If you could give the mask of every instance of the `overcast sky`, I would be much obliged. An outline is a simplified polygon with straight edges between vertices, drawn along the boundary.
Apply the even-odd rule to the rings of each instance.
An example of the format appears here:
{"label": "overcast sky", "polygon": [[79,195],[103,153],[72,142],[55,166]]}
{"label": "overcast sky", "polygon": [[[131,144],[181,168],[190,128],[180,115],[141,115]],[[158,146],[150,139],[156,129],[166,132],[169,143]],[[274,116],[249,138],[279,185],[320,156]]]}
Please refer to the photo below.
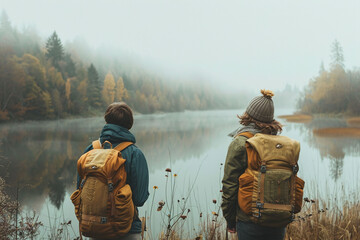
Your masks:
{"label": "overcast sky", "polygon": [[80,37],[86,40],[90,46],[97,48],[103,46],[113,46],[131,54],[149,63],[178,77],[182,75],[193,75],[221,83],[224,87],[234,90],[244,88],[256,89],[261,88],[282,89],[286,83],[301,87],[308,83],[309,79],[317,74],[321,61],[328,67],[331,45],[335,38],[340,42],[344,50],[346,68],[351,69],[356,66],[360,66],[360,0],[344,0],[340,1],[326,0],[228,0],[224,1],[200,0],[166,0],[162,1],[156,0],[111,0],[95,1],[63,0],[59,1],[49,0],[0,0],[0,8],[6,11],[12,23],[20,29],[24,26],[35,26],[41,36],[45,38],[55,30],[64,42]]}

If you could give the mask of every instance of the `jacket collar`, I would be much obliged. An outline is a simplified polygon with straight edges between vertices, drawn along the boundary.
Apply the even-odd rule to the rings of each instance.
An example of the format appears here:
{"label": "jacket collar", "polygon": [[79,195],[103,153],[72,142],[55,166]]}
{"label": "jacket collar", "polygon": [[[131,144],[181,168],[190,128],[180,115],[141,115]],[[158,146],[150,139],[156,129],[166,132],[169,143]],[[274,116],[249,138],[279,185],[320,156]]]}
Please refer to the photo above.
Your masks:
{"label": "jacket collar", "polygon": [[260,133],[262,132],[258,129],[256,127],[254,123],[250,123],[250,124],[246,126],[242,126],[240,127],[228,134],[228,136],[233,137],[234,137],[241,133],[246,132],[251,132],[254,136],[256,133]]}
{"label": "jacket collar", "polygon": [[105,125],[102,130],[100,136],[100,142],[102,143],[105,141],[109,141],[112,143],[131,142],[135,143],[136,141],[135,136],[127,129],[118,125],[112,124],[105,124]]}

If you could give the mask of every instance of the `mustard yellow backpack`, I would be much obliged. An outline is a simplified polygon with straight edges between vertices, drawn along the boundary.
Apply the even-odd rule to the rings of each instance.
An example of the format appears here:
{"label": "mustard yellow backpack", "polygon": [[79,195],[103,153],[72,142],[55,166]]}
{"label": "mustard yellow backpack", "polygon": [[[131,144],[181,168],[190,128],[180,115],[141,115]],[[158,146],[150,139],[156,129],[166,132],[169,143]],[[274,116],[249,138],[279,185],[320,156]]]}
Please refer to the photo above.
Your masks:
{"label": "mustard yellow backpack", "polygon": [[266,226],[277,227],[285,226],[294,219],[294,215],[300,211],[302,206],[303,191],[305,182],[296,175],[299,169],[298,165],[298,161],[300,149],[300,144],[296,141],[284,136],[271,135],[258,133],[254,135],[248,132],[238,134],[247,137],[246,148],[248,164],[244,174],[239,177],[238,203],[242,211],[248,215],[252,221],[260,225]]}
{"label": "mustard yellow backpack", "polygon": [[[81,156],[77,163],[77,170],[82,180],[79,189],[74,192],[70,197],[75,207],[75,213],[79,223],[80,236],[83,235],[87,237],[106,239],[112,239],[123,236],[129,232],[134,218],[135,210],[132,198],[132,192],[130,187],[126,182],[126,173],[124,164],[126,160],[121,156],[121,151],[132,144],[131,142],[123,142],[113,149],[104,149],[99,140],[93,142],[93,150],[86,153]],[[105,143],[111,144],[107,140]]]}

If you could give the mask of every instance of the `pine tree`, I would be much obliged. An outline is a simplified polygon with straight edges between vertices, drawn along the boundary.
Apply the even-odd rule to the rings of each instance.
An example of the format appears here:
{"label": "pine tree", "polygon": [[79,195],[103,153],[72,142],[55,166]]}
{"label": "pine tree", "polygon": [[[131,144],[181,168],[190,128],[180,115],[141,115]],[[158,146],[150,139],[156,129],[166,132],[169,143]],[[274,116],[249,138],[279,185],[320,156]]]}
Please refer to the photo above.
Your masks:
{"label": "pine tree", "polygon": [[92,63],[88,69],[88,87],[87,91],[88,103],[90,107],[93,107],[97,108],[101,106],[101,93],[99,84],[98,79],[99,81],[99,76],[97,71],[93,64]]}
{"label": "pine tree", "polygon": [[2,11],[0,19],[0,30],[3,31],[9,31],[13,28],[11,28],[11,24],[8,16],[6,12],[4,11],[6,10],[2,10]]}
{"label": "pine tree", "polygon": [[332,63],[331,64],[331,68],[341,67],[344,68],[344,59],[343,50],[339,42],[335,39],[332,45],[331,56]]}
{"label": "pine tree", "polygon": [[59,70],[60,70],[60,61],[62,61],[64,57],[64,50],[60,39],[55,31],[54,32],[48,39],[46,44],[46,48],[47,52],[46,55],[47,59],[51,60],[53,66]]}
{"label": "pine tree", "polygon": [[76,68],[75,64],[72,59],[70,54],[68,53],[66,53],[64,58],[65,64],[65,72],[66,72],[68,77],[70,77],[70,78],[75,76],[76,74]]}
{"label": "pine tree", "polygon": [[[15,30],[12,28],[11,23],[5,11],[3,10],[0,17],[0,39],[2,47],[10,47],[8,48],[12,50],[10,51],[15,53],[18,46],[19,40],[16,35],[17,35]],[[19,54],[18,56],[19,56],[23,54]]]}

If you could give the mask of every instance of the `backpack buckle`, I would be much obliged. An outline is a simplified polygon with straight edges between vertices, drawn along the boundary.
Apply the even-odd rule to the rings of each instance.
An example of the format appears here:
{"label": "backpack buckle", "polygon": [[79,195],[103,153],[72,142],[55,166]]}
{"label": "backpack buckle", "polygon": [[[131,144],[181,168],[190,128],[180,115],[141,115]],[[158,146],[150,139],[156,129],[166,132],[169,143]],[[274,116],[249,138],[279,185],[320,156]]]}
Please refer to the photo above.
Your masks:
{"label": "backpack buckle", "polygon": [[297,173],[299,169],[297,164],[293,166],[293,173],[296,174],[297,174]]}
{"label": "backpack buckle", "polygon": [[290,222],[296,221],[295,220],[295,215],[293,211],[291,214],[291,215],[290,219],[291,217]]}
{"label": "backpack buckle", "polygon": [[266,173],[266,165],[262,165],[260,168],[260,172],[262,173]]}
{"label": "backpack buckle", "polygon": [[108,191],[111,192],[114,190],[114,186],[113,183],[108,183]]}
{"label": "backpack buckle", "polygon": [[100,223],[103,224],[107,223],[107,217],[101,217]]}
{"label": "backpack buckle", "polygon": [[253,213],[253,215],[252,216],[256,218],[260,218],[262,215],[260,211],[260,208],[259,211],[257,213]]}
{"label": "backpack buckle", "polygon": [[256,202],[256,208],[260,209],[259,210],[264,208],[264,203],[258,202]]}

